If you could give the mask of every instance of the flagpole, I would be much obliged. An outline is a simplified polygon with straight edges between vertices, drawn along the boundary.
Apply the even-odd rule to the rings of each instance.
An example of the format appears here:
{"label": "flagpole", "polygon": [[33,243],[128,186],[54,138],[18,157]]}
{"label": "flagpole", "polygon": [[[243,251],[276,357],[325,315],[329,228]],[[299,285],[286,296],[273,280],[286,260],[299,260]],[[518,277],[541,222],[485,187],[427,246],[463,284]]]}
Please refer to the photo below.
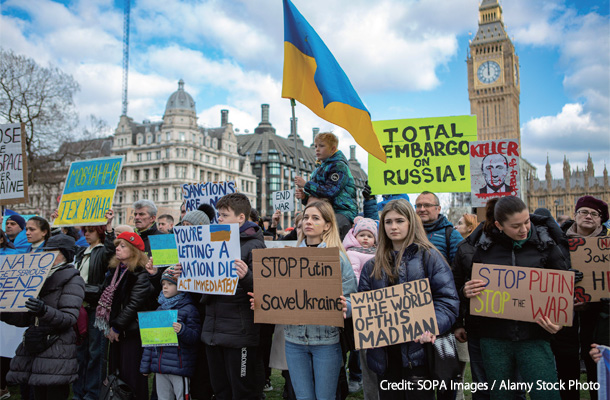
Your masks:
{"label": "flagpole", "polygon": [[[290,98],[292,115],[291,125],[291,129],[294,136],[293,137],[295,152],[296,172],[295,176],[299,176],[300,172],[299,163],[298,151],[297,142],[297,129],[295,113],[296,102],[294,98]],[[300,212],[301,208],[301,203],[300,198],[297,202],[297,208]],[[295,194],[296,192],[296,183],[295,185]],[[293,217],[296,216],[296,209],[295,213]]]}

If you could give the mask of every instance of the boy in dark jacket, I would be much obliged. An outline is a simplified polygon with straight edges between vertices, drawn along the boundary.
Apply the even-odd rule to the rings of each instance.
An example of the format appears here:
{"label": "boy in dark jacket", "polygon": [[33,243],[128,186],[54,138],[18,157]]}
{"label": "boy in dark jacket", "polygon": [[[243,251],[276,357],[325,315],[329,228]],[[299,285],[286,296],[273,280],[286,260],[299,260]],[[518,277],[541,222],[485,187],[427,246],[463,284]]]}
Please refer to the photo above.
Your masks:
{"label": "boy in dark jacket", "polygon": [[236,271],[239,277],[239,282],[234,295],[206,295],[203,299],[206,303],[206,313],[201,336],[202,341],[207,345],[206,352],[212,386],[217,400],[246,399],[257,399],[261,397],[264,383],[262,360],[259,353],[259,326],[254,324],[254,315],[251,309],[248,292],[253,292],[252,249],[265,248],[263,233],[258,225],[248,220],[252,208],[248,199],[243,193],[232,193],[221,198],[216,204],[219,214],[218,223],[223,224],[239,223],[241,254],[241,259],[235,261]]}
{"label": "boy in dark jacket", "polygon": [[338,139],[333,133],[327,132],[316,135],[314,142],[316,157],[321,164],[313,171],[310,181],[306,182],[301,176],[294,177],[297,188],[295,196],[305,204],[312,198],[321,199],[325,198],[329,200],[336,214],[340,236],[342,240],[351,228],[354,219],[358,212],[358,204],[355,183],[345,156],[338,148]]}
{"label": "boy in dark jacket", "polygon": [[193,374],[195,368],[201,323],[199,314],[188,293],[178,292],[177,279],[174,275],[174,267],[168,267],[161,277],[162,290],[158,300],[160,305],[158,310],[178,310],[178,321],[173,324],[174,331],[178,334],[178,347],[168,346],[145,347],[140,366],[140,372],[146,376],[152,372],[156,373],[156,390],[159,399],[168,399],[175,398],[179,400],[190,399],[190,378]]}

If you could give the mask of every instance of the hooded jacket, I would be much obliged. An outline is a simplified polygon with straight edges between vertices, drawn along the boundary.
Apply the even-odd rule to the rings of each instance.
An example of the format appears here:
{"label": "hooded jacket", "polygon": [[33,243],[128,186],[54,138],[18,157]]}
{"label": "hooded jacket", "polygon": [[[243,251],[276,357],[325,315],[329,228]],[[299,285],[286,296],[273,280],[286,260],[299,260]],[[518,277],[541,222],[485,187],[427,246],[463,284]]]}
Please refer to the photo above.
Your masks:
{"label": "hooded jacket", "polygon": [[[201,328],[201,322],[199,313],[192,301],[189,293],[187,293],[172,309],[178,309],[178,322],[182,324],[182,329],[177,333],[178,341],[178,346],[157,346],[144,348],[140,368],[140,372],[144,374],[153,373],[169,374],[188,377],[192,377],[194,373],[198,354],[197,350]],[[157,309],[162,311],[162,306]]]}
{"label": "hooded jacket", "polygon": [[570,260],[564,256],[568,249],[562,249],[562,232],[552,218],[530,214],[531,228],[530,238],[519,248],[513,247],[513,240],[494,227],[490,235],[483,231],[483,222],[478,226],[469,237],[460,244],[453,266],[455,281],[462,304],[460,311],[460,317],[465,317],[465,326],[469,335],[475,335],[479,337],[511,340],[550,339],[550,334],[536,323],[483,317],[469,315],[470,300],[463,295],[463,289],[465,282],[471,279],[473,263],[480,263],[518,266],[522,267],[566,270],[570,268]]}
{"label": "hooded jacket", "polygon": [[[412,281],[427,278],[429,279],[439,334],[443,334],[450,330],[458,315],[459,301],[450,267],[438,251],[433,250],[428,251],[412,243],[404,252],[400,263],[398,281],[394,284],[401,284]],[[412,367],[423,366],[427,363],[423,345],[414,342],[400,344],[403,367]],[[375,260],[373,259],[365,263],[361,276],[358,288],[359,292],[374,290],[392,286],[385,273],[380,280],[372,276]],[[380,375],[385,373],[388,366],[388,347],[367,349],[367,360],[369,368]]]}
{"label": "hooded jacket", "polygon": [[84,282],[76,268],[71,263],[61,266],[47,278],[39,294],[38,298],[44,301],[47,309],[43,315],[37,318],[33,314],[28,312],[14,313],[1,313],[2,320],[15,326],[26,327],[35,325],[37,319],[39,325],[52,328],[51,333],[60,336],[49,348],[38,354],[34,355],[26,353],[23,342],[18,346],[15,355],[10,364],[10,370],[7,375],[7,381],[12,384],[27,384],[33,386],[65,385],[74,382],[78,376],[76,336],[73,326],[77,320],[84,296]]}
{"label": "hooded jacket", "polygon": [[[463,239],[461,235],[453,226],[443,214],[439,214],[437,220],[431,223],[423,225],[430,241],[446,259],[449,264],[452,263],[456,253],[458,245]],[[447,235],[449,235],[449,249],[447,249]]]}
{"label": "hooded jacket", "polygon": [[[310,196],[329,199],[336,213],[339,213],[347,217],[351,223],[357,215],[358,211],[358,206],[355,182],[350,169],[346,158],[340,150],[322,162],[320,166],[313,171],[310,180],[305,185],[303,189]],[[303,204],[307,204],[307,199],[303,199]]]}
{"label": "hooded jacket", "polygon": [[247,293],[253,291],[252,257],[252,250],[265,248],[263,232],[259,226],[250,221],[246,221],[240,228],[240,236],[241,258],[248,266],[248,271],[245,277],[240,279],[234,295],[203,295],[202,300],[206,305],[206,313],[202,329],[201,340],[208,345],[217,345],[232,348],[239,348],[259,345],[259,325],[254,323],[254,312],[250,308],[250,298]]}

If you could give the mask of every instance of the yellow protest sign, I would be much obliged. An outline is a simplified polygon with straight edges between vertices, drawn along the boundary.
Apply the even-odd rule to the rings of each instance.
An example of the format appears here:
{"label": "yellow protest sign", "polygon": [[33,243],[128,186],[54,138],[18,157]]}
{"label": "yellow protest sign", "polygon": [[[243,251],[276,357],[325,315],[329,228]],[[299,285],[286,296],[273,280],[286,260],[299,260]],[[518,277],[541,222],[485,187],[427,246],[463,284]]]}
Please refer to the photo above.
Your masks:
{"label": "yellow protest sign", "polygon": [[384,163],[369,155],[368,178],[373,194],[389,194],[418,193],[424,190],[435,192],[470,192],[470,172],[469,141],[477,141],[477,131],[476,116],[453,116],[445,117],[374,121],[373,126],[387,158],[388,162]]}

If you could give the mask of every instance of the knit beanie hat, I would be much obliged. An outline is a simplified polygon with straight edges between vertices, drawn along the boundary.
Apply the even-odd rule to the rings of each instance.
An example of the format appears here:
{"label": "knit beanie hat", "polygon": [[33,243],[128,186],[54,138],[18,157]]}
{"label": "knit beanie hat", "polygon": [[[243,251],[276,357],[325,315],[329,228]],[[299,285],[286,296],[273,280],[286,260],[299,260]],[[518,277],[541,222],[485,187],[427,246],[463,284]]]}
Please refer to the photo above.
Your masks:
{"label": "knit beanie hat", "polygon": [[169,282],[177,285],[177,278],[174,276],[175,268],[174,266],[169,266],[163,273],[161,278],[161,282],[165,280],[169,281]]}
{"label": "knit beanie hat", "polygon": [[374,237],[376,243],[378,240],[378,228],[377,223],[373,220],[369,218],[362,218],[357,221],[354,227],[354,236],[356,236],[362,231],[370,231]]}
{"label": "knit beanie hat", "polygon": [[182,218],[182,222],[188,222],[193,225],[208,225],[210,224],[210,220],[208,216],[205,212],[197,210],[193,210],[186,213],[184,217]]}
{"label": "knit beanie hat", "polygon": [[19,225],[22,230],[25,229],[26,223],[25,219],[21,216],[17,214],[12,214],[7,217],[7,221],[13,221]]}

